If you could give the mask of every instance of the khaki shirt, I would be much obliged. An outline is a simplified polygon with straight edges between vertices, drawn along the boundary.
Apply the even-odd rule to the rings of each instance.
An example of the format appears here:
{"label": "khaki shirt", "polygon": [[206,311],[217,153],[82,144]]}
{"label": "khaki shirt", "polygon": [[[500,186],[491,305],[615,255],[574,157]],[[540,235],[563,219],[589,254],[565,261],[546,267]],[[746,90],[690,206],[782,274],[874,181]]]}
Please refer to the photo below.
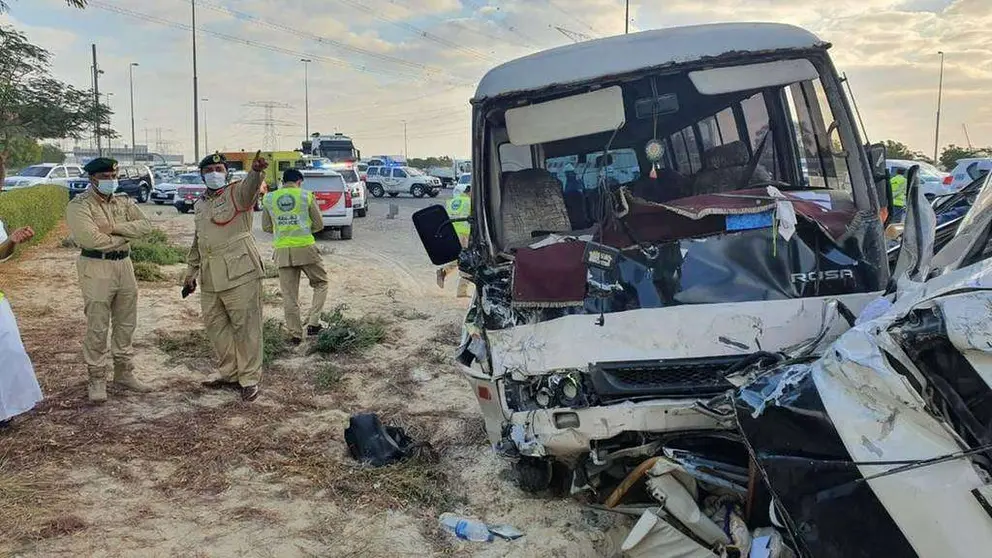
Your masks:
{"label": "khaki shirt", "polygon": [[[279,248],[274,250],[273,259],[278,267],[298,267],[321,262],[322,258],[316,244],[303,247]],[[322,217],[315,196],[311,195],[308,210],[311,223],[311,233],[315,234],[323,229]],[[271,234],[273,230],[272,217],[268,210],[263,207],[262,222],[262,230]]]}
{"label": "khaki shirt", "polygon": [[[137,206],[134,200],[125,194],[117,194],[106,199],[91,188],[69,202],[66,212],[66,222],[75,243],[82,249],[104,252],[126,251],[130,249],[129,239],[137,239],[151,232],[152,227],[147,218]],[[101,225],[111,229],[109,234],[100,231]]]}
{"label": "khaki shirt", "polygon": [[195,235],[187,258],[189,278],[200,275],[200,282],[203,290],[209,292],[221,292],[264,277],[263,265],[252,235],[253,211],[263,178],[261,173],[252,171],[242,181],[232,183],[217,192],[208,191],[194,204]]}

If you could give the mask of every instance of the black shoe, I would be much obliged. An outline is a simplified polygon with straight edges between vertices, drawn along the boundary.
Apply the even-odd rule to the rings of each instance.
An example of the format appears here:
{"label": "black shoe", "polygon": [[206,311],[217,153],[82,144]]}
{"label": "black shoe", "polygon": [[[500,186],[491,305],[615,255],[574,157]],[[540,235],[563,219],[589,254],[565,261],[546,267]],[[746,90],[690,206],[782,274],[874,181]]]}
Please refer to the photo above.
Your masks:
{"label": "black shoe", "polygon": [[307,327],[307,336],[313,336],[317,335],[322,331],[323,327],[319,325],[311,325]]}
{"label": "black shoe", "polygon": [[302,342],[302,338],[298,337],[293,337],[290,339],[290,343],[297,346],[301,344]]}
{"label": "black shoe", "polygon": [[241,387],[241,396],[243,401],[248,402],[254,401],[258,396],[260,391],[257,385],[247,386]]}
{"label": "black shoe", "polygon": [[209,389],[240,389],[240,384],[235,381],[231,381],[220,379],[214,380],[201,382],[202,386]]}

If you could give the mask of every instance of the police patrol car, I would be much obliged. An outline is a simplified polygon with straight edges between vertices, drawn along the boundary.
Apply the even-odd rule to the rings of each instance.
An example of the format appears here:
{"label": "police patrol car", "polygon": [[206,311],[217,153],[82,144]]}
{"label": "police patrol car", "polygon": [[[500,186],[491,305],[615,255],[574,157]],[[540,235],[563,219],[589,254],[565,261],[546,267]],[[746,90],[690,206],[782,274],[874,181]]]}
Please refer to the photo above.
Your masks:
{"label": "police patrol car", "polygon": [[321,213],[325,231],[330,230],[338,230],[343,240],[351,239],[353,235],[353,222],[354,212],[352,194],[341,174],[331,169],[301,169],[304,178],[303,189],[313,193]]}

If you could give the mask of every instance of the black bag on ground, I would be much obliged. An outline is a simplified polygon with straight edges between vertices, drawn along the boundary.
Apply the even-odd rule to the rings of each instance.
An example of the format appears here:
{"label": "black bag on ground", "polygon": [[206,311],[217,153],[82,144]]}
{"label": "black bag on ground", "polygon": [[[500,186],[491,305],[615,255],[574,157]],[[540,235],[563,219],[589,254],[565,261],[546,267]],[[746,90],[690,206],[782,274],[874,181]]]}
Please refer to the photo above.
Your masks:
{"label": "black bag on ground", "polygon": [[383,425],[376,413],[361,413],[350,417],[349,426],[345,430],[345,440],[351,456],[358,461],[378,467],[399,461],[408,456],[412,441],[401,428]]}

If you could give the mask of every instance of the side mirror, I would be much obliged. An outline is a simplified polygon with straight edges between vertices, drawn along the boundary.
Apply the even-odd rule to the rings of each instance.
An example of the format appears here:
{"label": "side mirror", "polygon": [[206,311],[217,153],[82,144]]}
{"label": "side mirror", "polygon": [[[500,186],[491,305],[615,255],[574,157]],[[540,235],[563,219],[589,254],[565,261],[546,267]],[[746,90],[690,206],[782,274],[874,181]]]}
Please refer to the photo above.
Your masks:
{"label": "side mirror", "polygon": [[875,144],[867,146],[867,151],[871,168],[872,180],[875,186],[878,201],[880,210],[885,209],[885,220],[883,225],[887,225],[891,221],[892,215],[894,209],[892,193],[889,184],[889,178],[887,170],[887,159],[886,150],[884,144]]}
{"label": "side mirror", "polygon": [[462,249],[458,236],[445,208],[441,205],[435,204],[422,209],[413,214],[412,219],[420,239],[426,250],[431,261],[435,265],[443,265],[457,260]]}
{"label": "side mirror", "polygon": [[[928,278],[934,249],[936,222],[936,216],[931,205],[920,188],[919,165],[913,165],[907,172],[907,191],[904,226],[899,254],[892,277],[894,281],[900,281],[904,275],[913,281],[922,282]],[[895,285],[890,285],[890,291],[894,290]]]}

